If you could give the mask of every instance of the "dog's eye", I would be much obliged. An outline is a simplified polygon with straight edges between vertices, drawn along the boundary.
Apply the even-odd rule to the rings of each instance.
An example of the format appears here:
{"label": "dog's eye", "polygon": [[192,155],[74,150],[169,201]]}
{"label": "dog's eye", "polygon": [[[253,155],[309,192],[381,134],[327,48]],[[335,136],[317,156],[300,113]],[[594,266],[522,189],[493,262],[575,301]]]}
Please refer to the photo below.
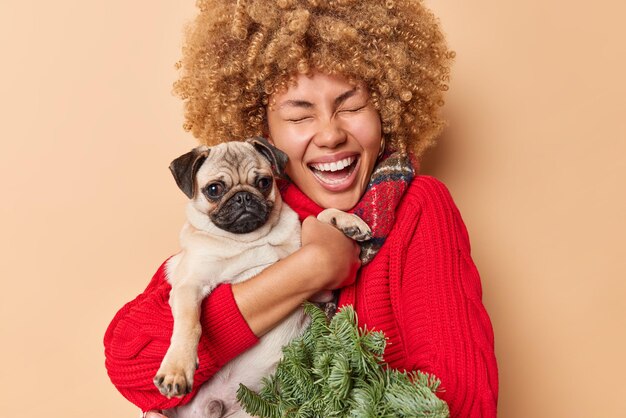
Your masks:
{"label": "dog's eye", "polygon": [[214,183],[212,183],[206,186],[204,189],[206,195],[211,198],[218,198],[223,195],[224,191],[224,185],[218,182]]}
{"label": "dog's eye", "polygon": [[271,178],[267,177],[262,177],[257,180],[257,188],[260,190],[266,190],[270,187],[271,183]]}

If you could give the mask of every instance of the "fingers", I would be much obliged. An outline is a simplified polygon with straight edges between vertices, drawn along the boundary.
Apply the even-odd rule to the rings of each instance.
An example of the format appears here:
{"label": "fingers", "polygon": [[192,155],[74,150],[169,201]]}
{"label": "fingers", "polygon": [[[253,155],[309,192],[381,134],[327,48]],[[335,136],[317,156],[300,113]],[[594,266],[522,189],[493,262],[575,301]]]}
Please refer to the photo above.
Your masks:
{"label": "fingers", "polygon": [[320,285],[319,289],[335,289],[353,283],[360,265],[359,253],[361,248],[355,241],[346,237],[341,231],[327,223],[321,222],[314,217],[306,218],[302,226],[302,245],[312,249],[310,263],[308,270],[314,273]]}
{"label": "fingers", "polygon": [[325,243],[330,240],[334,241],[341,240],[345,237],[343,233],[333,226],[327,223],[322,222],[313,216],[305,218],[302,224],[302,246],[311,243]]}

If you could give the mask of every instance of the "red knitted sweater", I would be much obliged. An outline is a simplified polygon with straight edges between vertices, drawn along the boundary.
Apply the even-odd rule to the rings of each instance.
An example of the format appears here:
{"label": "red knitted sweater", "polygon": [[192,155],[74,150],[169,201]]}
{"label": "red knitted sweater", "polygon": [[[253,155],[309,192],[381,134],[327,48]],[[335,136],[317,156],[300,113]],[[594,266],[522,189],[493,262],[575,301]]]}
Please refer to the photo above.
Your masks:
{"label": "red knitted sweater", "polygon": [[[498,390],[498,379],[492,327],[486,311],[481,301],[482,293],[479,275],[471,259],[468,235],[460,215],[448,191],[442,183],[428,176],[416,176],[396,210],[396,222],[384,245],[373,261],[362,268],[355,283],[341,290],[339,305],[352,304],[357,312],[360,326],[385,331],[389,341],[384,356],[390,366],[402,370],[420,370],[434,374],[441,380],[443,391],[438,395],[448,402],[452,417],[475,418],[495,418]],[[181,399],[167,399],[159,393],[152,381],[169,345],[173,322],[168,302],[170,287],[165,278],[162,264],[144,292],[121,309],[110,324],[104,339],[107,370],[113,383],[124,396],[143,410],[170,408],[188,402],[199,386],[230,360],[256,343],[256,338],[241,315],[234,300],[230,285],[219,285],[205,300],[202,307],[202,335],[199,347],[200,366],[194,378],[194,392]],[[284,199],[303,219],[322,210],[294,186],[285,192]]]}

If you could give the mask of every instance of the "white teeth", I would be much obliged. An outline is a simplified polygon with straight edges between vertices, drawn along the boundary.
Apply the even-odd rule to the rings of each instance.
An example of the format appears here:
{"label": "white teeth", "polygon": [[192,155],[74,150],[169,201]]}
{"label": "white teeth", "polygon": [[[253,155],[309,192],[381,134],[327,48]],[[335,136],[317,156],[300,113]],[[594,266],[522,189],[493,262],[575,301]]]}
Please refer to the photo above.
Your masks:
{"label": "white teeth", "polygon": [[317,170],[322,171],[332,171],[332,172],[344,169],[353,163],[356,157],[349,157],[336,162],[328,163],[314,163],[309,165]]}

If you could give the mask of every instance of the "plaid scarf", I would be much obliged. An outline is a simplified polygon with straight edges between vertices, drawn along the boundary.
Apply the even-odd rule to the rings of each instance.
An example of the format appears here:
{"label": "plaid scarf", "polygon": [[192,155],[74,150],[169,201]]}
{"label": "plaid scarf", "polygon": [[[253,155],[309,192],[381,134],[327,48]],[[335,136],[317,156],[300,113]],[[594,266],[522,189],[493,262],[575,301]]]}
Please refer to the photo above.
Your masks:
{"label": "plaid scarf", "polygon": [[395,211],[414,175],[414,170],[409,156],[396,153],[385,155],[373,170],[370,181],[362,198],[351,211],[365,221],[372,230],[372,238],[361,243],[361,252],[360,257],[363,265],[371,261],[383,245],[395,222]]}
{"label": "plaid scarf", "polygon": [[[361,199],[350,212],[355,214],[365,221],[372,230],[372,238],[361,243],[361,261],[363,265],[371,261],[383,245],[395,222],[395,211],[415,173],[410,156],[397,152],[385,154],[374,168],[368,185]],[[316,216],[322,209],[307,198],[307,205],[301,204],[305,196],[292,182],[279,182],[280,191],[286,202],[298,212]]]}

